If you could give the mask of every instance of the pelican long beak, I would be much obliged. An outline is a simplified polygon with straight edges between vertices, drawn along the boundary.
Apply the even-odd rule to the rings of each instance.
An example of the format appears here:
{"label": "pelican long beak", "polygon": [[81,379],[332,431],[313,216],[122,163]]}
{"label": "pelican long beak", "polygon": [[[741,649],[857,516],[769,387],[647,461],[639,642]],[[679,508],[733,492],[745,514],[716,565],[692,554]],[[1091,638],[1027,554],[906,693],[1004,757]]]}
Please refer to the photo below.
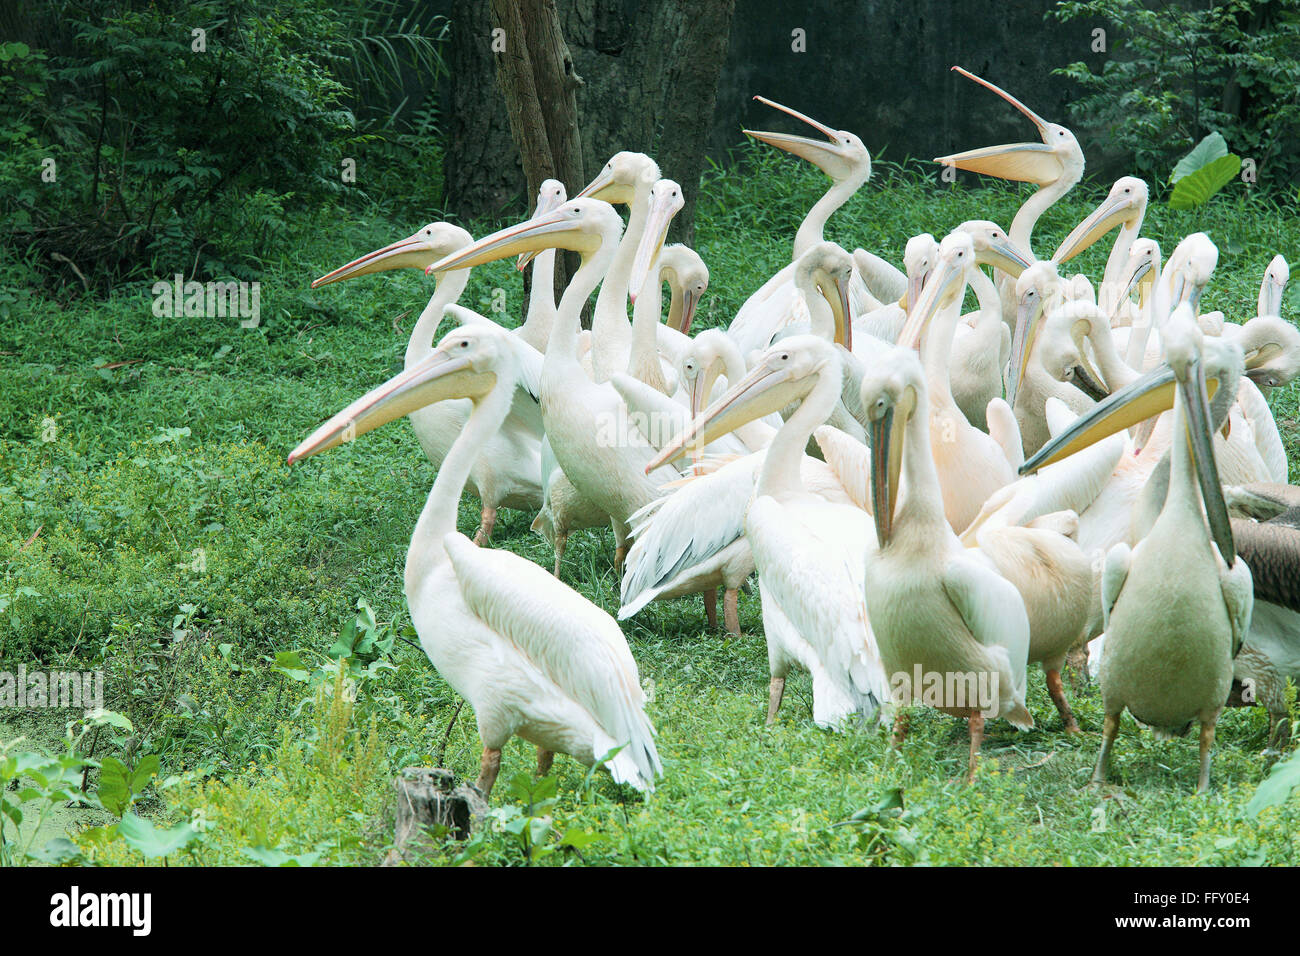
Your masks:
{"label": "pelican long beak", "polygon": [[[539,196],[538,203],[530,219],[539,219],[563,205],[567,200],[564,194],[547,190],[547,195]],[[540,253],[536,251],[532,251],[519,254],[516,267],[520,272]]]}
{"label": "pelican long beak", "polygon": [[[938,163],[1010,180],[1031,182],[1042,186],[1058,180],[1064,171],[1064,167],[1052,148],[1043,143],[1016,143],[971,150],[934,159]],[[995,85],[955,65],[953,70],[987,88],[1013,106],[1032,121],[1045,141],[1048,133],[1046,121],[1019,100]]]}
{"label": "pelican long beak", "polygon": [[[895,421],[900,409],[892,406],[878,419],[871,422],[868,432],[871,459],[871,492],[873,516],[879,546],[883,547],[890,542],[900,482],[903,444],[906,432],[904,425],[911,408],[901,409],[903,419]],[[904,396],[911,396],[911,407],[915,404],[914,394],[909,386]]]}
{"label": "pelican long beak", "polygon": [[933,274],[934,269],[929,269],[917,275],[909,278],[905,294],[898,304],[905,312],[910,312],[914,304],[918,302],[926,283]]}
{"label": "pelican long beak", "polygon": [[[1020,466],[1020,474],[1027,474],[1063,459],[1111,435],[1139,424],[1172,408],[1177,390],[1177,380],[1174,371],[1167,362],[1163,362],[1127,386],[1110,394],[1106,399],[1080,417]],[[1218,387],[1218,378],[1210,378],[1207,382],[1207,395],[1212,398]]]}
{"label": "pelican long beak", "polygon": [[910,308],[897,340],[898,345],[913,349],[919,349],[925,328],[941,308],[949,304],[965,290],[965,270],[949,262],[942,262],[931,274],[918,299]]}
{"label": "pelican long beak", "polygon": [[708,367],[700,370],[692,384],[690,392],[690,410],[692,419],[697,418],[706,407],[716,382],[722,371],[722,363],[716,360],[709,363]]}
{"label": "pelican long beak", "polygon": [[468,360],[439,348],[420,363],[400,373],[355,401],[324,423],[290,453],[287,460],[290,465],[351,440],[390,421],[430,404],[447,399],[482,397],[496,385],[496,373],[472,371]]}
{"label": "pelican long beak", "polygon": [[1032,302],[1023,296],[1019,304],[1012,338],[1011,365],[1012,374],[1009,376],[1006,400],[1014,409],[1016,397],[1023,382],[1028,362],[1032,352],[1044,306],[1043,297],[1039,294]]}
{"label": "pelican long beak", "polygon": [[314,280],[311,284],[312,288],[369,274],[405,268],[415,268],[424,269],[438,258],[437,250],[420,231],[411,236],[366,254]]}
{"label": "pelican long beak", "polygon": [[1129,221],[1132,217],[1136,204],[1133,198],[1129,196],[1112,199],[1102,203],[1096,210],[1077,225],[1059,246],[1051,259],[1059,265],[1073,258],[1102,238],[1114,228]]}
{"label": "pelican long beak", "polygon": [[629,283],[630,300],[634,303],[654,265],[664,244],[671,221],[685,203],[680,188],[652,195],[643,234],[635,252]]}
{"label": "pelican long beak", "polygon": [[1016,279],[1034,263],[1030,257],[1008,238],[1003,237],[990,241],[988,248],[977,252],[977,260],[978,264],[991,265],[1005,272]]}
{"label": "pelican long beak", "polygon": [[601,172],[582,190],[574,198],[588,197],[613,202],[621,201],[621,196],[617,198],[609,198],[601,194],[608,190],[619,191],[612,188],[616,186],[616,177],[614,171],[607,166],[602,168]]}
{"label": "pelican long beak", "polygon": [[1140,287],[1142,291],[1142,298],[1146,297],[1147,289],[1154,277],[1154,263],[1149,259],[1144,259],[1137,263],[1133,268],[1125,284],[1124,289],[1118,300],[1121,303],[1130,297],[1133,291]]}
{"label": "pelican long beak", "polygon": [[754,99],[783,112],[818,130],[826,137],[825,141],[797,135],[744,129],[746,135],[792,154],[813,164],[833,179],[843,179],[849,174],[850,160],[844,147],[837,140],[837,131],[793,109],[760,96],[755,95]]}
{"label": "pelican long beak", "polygon": [[834,321],[834,342],[852,352],[852,320],[849,287],[847,281],[832,277],[819,269],[815,276],[819,290],[830,306]]}
{"label": "pelican long beak", "polygon": [[681,296],[681,308],[680,317],[675,323],[670,321],[669,325],[685,335],[689,335],[701,296],[692,289],[682,289]]}
{"label": "pelican long beak", "polygon": [[1104,378],[1088,358],[1088,350],[1085,346],[1084,341],[1090,329],[1090,323],[1084,319],[1074,323],[1071,333],[1080,360],[1074,367],[1074,384],[1095,401],[1101,401],[1108,395],[1110,390],[1104,383]]}
{"label": "pelican long beak", "polygon": [[749,422],[779,411],[805,395],[808,387],[796,381],[788,367],[774,368],[761,361],[754,369],[703,412],[695,417],[683,433],[666,446],[645,468],[647,474],[666,463],[691,452],[697,452],[720,437]]}
{"label": "pelican long beak", "polygon": [[592,249],[592,237],[583,233],[577,222],[562,214],[562,209],[553,211],[488,235],[463,249],[429,265],[425,274],[433,274],[456,269],[469,268],[526,252],[539,252],[549,248],[562,248],[586,253]]}
{"label": "pelican long beak", "polygon": [[1187,378],[1178,382],[1185,417],[1189,448],[1201,493],[1211,534],[1225,563],[1231,568],[1235,562],[1236,556],[1230,521],[1216,464],[1213,445],[1213,427],[1210,419],[1209,392],[1203,363],[1198,360],[1189,371]]}

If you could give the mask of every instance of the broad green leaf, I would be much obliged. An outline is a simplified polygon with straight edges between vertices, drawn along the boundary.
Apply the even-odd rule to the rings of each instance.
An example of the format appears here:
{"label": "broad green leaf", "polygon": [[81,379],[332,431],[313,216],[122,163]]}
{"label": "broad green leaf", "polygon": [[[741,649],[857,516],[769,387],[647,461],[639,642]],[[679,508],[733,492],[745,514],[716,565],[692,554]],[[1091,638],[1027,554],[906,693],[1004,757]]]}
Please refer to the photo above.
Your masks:
{"label": "broad green leaf", "polygon": [[54,837],[43,846],[28,854],[31,858],[44,863],[57,866],[66,863],[79,863],[84,862],[84,857],[79,848],[70,840],[65,837]]}
{"label": "broad green leaf", "polygon": [[101,762],[101,771],[97,796],[101,805],[107,810],[117,816],[122,816],[131,802],[131,789],[129,784],[127,767],[115,757],[105,757]]}
{"label": "broad green leaf", "polygon": [[129,732],[133,732],[133,726],[130,720],[125,716],[102,708],[98,708],[87,715],[87,725],[92,726],[110,725]]}
{"label": "broad green leaf", "polygon": [[1241,166],[1241,159],[1233,153],[1219,158],[1179,179],[1175,186],[1168,203],[1171,208],[1180,209],[1189,209],[1201,205],[1236,177]]}
{"label": "broad green leaf", "polygon": [[1290,796],[1293,789],[1300,785],[1300,750],[1296,750],[1289,759],[1275,764],[1269,775],[1259,786],[1246,807],[1247,813],[1254,818],[1264,809],[1284,804]]}
{"label": "broad green leaf", "polygon": [[276,652],[273,668],[293,680],[300,682],[308,681],[310,675],[301,661],[300,655],[298,651],[286,652]]}
{"label": "broad green leaf", "polygon": [[1170,177],[1171,184],[1175,184],[1185,177],[1213,162],[1228,155],[1227,143],[1219,132],[1212,132],[1201,140],[1192,150],[1177,163]]}
{"label": "broad green leaf", "polygon": [[144,791],[152,777],[156,775],[160,768],[160,760],[157,754],[150,754],[140,758],[130,776],[130,787],[133,793],[138,795]]}
{"label": "broad green leaf", "polygon": [[183,822],[167,829],[159,829],[149,821],[128,812],[123,817],[119,825],[119,834],[133,848],[149,859],[167,856],[186,846],[200,835],[187,823]]}
{"label": "broad green leaf", "polygon": [[313,852],[296,855],[291,855],[277,848],[270,848],[260,845],[253,847],[244,847],[242,853],[257,863],[270,867],[307,867],[314,866],[321,856],[321,852]]}

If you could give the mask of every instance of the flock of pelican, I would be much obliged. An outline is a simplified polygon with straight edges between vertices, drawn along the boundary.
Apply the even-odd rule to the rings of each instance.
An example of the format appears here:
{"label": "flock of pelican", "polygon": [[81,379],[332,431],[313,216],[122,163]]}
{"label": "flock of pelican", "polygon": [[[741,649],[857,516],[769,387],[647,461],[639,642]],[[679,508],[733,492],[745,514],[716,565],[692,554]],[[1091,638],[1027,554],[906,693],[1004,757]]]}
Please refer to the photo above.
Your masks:
{"label": "flock of pelican", "polygon": [[[752,294],[727,328],[689,334],[709,272],[694,250],[664,241],[683,194],[644,153],[619,152],[575,198],[548,179],[529,219],[481,238],[441,221],[318,278],[312,287],[394,269],[421,267],[437,284],[409,339],[403,371],[331,417],[288,456],[295,463],[407,415],[437,474],[406,554],[405,591],[418,636],[433,665],[474,710],[483,747],[478,789],[490,795],[505,743],[515,734],[537,746],[540,773],[560,751],[647,792],[663,771],[636,663],[616,619],[559,580],[566,539],[573,529],[611,526],[622,576],[620,620],[657,601],[701,593],[712,626],[721,589],[726,631],[738,635],[737,594],[756,575],[770,665],[768,723],[775,721],[790,670],[811,672],[814,723],[831,728],[891,719],[895,746],[905,739],[910,702],[968,719],[973,778],[986,718],[1033,726],[1026,700],[1029,665],[1038,662],[1065,733],[1079,733],[1060,675],[1068,653],[1099,677],[1105,717],[1094,782],[1102,783],[1123,710],[1161,734],[1200,724],[1200,789],[1207,788],[1216,720],[1229,703],[1263,703],[1271,717],[1270,748],[1287,737],[1286,679],[1300,677],[1300,489],[1287,486],[1287,457],[1266,397],[1300,372],[1300,332],[1279,317],[1288,268],[1279,255],[1264,273],[1256,316],[1238,324],[1199,307],[1218,255],[1205,233],[1190,234],[1168,255],[1141,233],[1148,186],[1126,176],[1048,259],[1034,250],[1034,225],[1083,176],[1084,156],[1075,136],[985,80],[954,67],[1032,120],[1041,140],[965,151],[937,162],[1038,187],[1005,229],[981,219],[908,240],[901,268],[861,248],[851,252],[823,238],[826,222],[871,176],[871,159],[860,138],[766,100],[820,135],[745,131],[820,168],[833,182],[797,229],[791,261]],[[473,267],[514,256],[534,270],[526,321],[512,331],[457,303]],[[537,512],[533,527],[554,542],[554,573],[488,544],[500,507]],[[1116,231],[1100,283],[1061,266]],[[467,490],[482,503],[474,541],[456,531],[457,502]],[[552,289],[556,250],[577,252],[582,262],[556,303]],[[582,330],[581,309],[599,287],[590,331]],[[434,344],[444,316],[457,326]]]}

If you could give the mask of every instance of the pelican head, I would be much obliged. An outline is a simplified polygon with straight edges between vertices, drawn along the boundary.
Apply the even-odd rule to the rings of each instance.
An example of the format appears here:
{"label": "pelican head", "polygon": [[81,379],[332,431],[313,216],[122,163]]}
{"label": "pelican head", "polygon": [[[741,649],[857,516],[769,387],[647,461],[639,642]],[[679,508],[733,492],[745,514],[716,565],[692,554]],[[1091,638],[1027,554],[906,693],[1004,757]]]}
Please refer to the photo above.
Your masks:
{"label": "pelican head", "polygon": [[1033,122],[1039,133],[1042,143],[1017,143],[976,149],[934,159],[937,163],[1009,180],[1030,182],[1042,186],[1066,180],[1072,184],[1082,177],[1084,166],[1084,156],[1076,138],[1070,130],[1058,124],[1048,122],[1006,91],[955,65],[953,70],[994,92]]}
{"label": "pelican head", "polygon": [[1017,314],[1013,330],[1007,393],[1007,403],[1013,406],[1031,356],[1041,317],[1045,311],[1052,312],[1061,300],[1062,284],[1054,261],[1038,261],[1022,272],[1016,283]]}
{"label": "pelican head", "polygon": [[[1222,339],[1205,339],[1194,318],[1190,305],[1185,302],[1174,311],[1161,335],[1165,359],[1160,365],[1110,396],[1057,435],[1019,468],[1022,474],[1034,472],[1100,440],[1172,408],[1179,401],[1186,426],[1186,439],[1212,533],[1223,559],[1231,566],[1235,558],[1231,530],[1215,463],[1212,437],[1217,417],[1226,417],[1243,359],[1239,347]],[[1221,392],[1229,401],[1216,401],[1212,417],[1210,399]]]}
{"label": "pelican head", "polygon": [[1144,304],[1148,300],[1153,284],[1160,274],[1161,260],[1161,251],[1158,243],[1153,239],[1141,238],[1134,241],[1130,249],[1128,260],[1121,281],[1123,290],[1117,301],[1121,302],[1127,299],[1136,290],[1139,294],[1139,301]]}
{"label": "pelican head", "polygon": [[426,274],[434,274],[455,269],[468,268],[527,252],[539,252],[550,247],[579,252],[585,259],[595,253],[607,241],[616,241],[622,230],[622,220],[607,202],[590,198],[575,198],[548,212],[491,234],[454,253],[444,257],[426,267]]}
{"label": "pelican head", "polygon": [[995,223],[987,220],[969,220],[959,225],[957,229],[970,235],[974,246],[976,263],[980,265],[990,265],[1005,272],[1014,277],[1018,277],[1034,263],[1031,257],[1010,240],[1005,231]]}
{"label": "pelican head", "polygon": [[930,233],[923,233],[912,237],[906,243],[903,259],[908,281],[907,291],[901,304],[906,311],[919,300],[921,291],[938,261],[939,244]]}
{"label": "pelican head", "polygon": [[1066,237],[1052,257],[1055,262],[1062,264],[1073,258],[1095,243],[1117,226],[1139,224],[1144,216],[1147,205],[1149,192],[1147,184],[1139,178],[1126,176],[1116,181],[1109,192],[1107,198]]}
{"label": "pelican head", "polygon": [[966,283],[968,270],[975,267],[975,252],[972,237],[964,231],[954,230],[939,245],[938,262],[916,303],[912,304],[899,335],[897,344],[914,349],[919,349],[926,326],[939,311],[961,299]]}
{"label": "pelican head", "polygon": [[648,190],[660,177],[659,167],[652,158],[642,153],[623,151],[614,155],[594,178],[575,198],[591,197],[613,204],[631,204],[636,198],[639,190]]}
{"label": "pelican head", "polygon": [[682,189],[675,181],[660,178],[651,187],[649,195],[649,207],[644,231],[634,256],[629,285],[629,294],[633,304],[659,254],[666,239],[668,229],[673,218],[684,206],[684,197]]}
{"label": "pelican head", "polygon": [[424,269],[432,263],[473,243],[473,236],[461,227],[448,222],[432,222],[408,237],[369,253],[314,280],[311,284],[312,288],[369,274],[404,268]]}
{"label": "pelican head", "polygon": [[1180,242],[1171,255],[1163,274],[1169,296],[1170,309],[1175,309],[1184,302],[1191,304],[1194,316],[1199,310],[1200,297],[1217,264],[1218,248],[1204,232],[1197,232],[1189,235]]}
{"label": "pelican head", "polygon": [[729,358],[734,366],[741,362],[740,352],[721,329],[707,329],[702,331],[693,339],[683,354],[679,366],[682,384],[689,393],[691,418],[698,416],[708,402],[718,378],[725,373]]}
{"label": "pelican head", "polygon": [[780,411],[790,405],[804,400],[816,388],[824,382],[836,395],[841,386],[841,363],[833,345],[820,337],[812,335],[795,335],[781,340],[760,355],[747,375],[692,420],[683,433],[662,449],[659,455],[646,466],[647,475],[665,463],[703,448],[720,437],[749,422]]}
{"label": "pelican head", "polygon": [[1279,254],[1272,259],[1265,272],[1261,286],[1258,302],[1257,315],[1264,316],[1280,316],[1282,295],[1289,278],[1289,268],[1285,258]]}
{"label": "pelican head", "polygon": [[1098,330],[1100,325],[1108,325],[1107,320],[1094,303],[1076,301],[1065,303],[1051,312],[1042,322],[1031,361],[1039,363],[1055,380],[1073,385],[1095,400],[1107,394],[1107,388],[1102,383],[1103,378],[1095,369],[1087,356],[1084,340],[1102,332]]}
{"label": "pelican head", "polygon": [[829,305],[834,322],[833,341],[847,349],[852,350],[852,319],[849,292],[854,263],[852,256],[840,246],[832,242],[824,241],[815,245],[800,257],[795,266],[795,286],[815,287]]}
{"label": "pelican head", "polygon": [[[553,179],[546,179],[540,186],[534,209],[532,218],[538,218],[556,209],[567,201],[567,190],[561,181]],[[536,253],[523,253],[518,258],[517,267],[521,272],[534,257]]]}
{"label": "pelican head", "polygon": [[1243,350],[1247,377],[1263,390],[1288,385],[1300,372],[1300,331],[1288,322],[1274,315],[1260,315],[1243,324],[1236,336],[1236,340]]}
{"label": "pelican head", "polygon": [[688,334],[701,299],[708,288],[710,276],[708,269],[702,258],[691,247],[681,244],[672,244],[663,248],[659,257],[659,266],[661,277],[669,282],[672,292],[667,325],[684,334]]}
{"label": "pelican head", "polygon": [[453,329],[422,362],[405,370],[369,392],[329,419],[293,450],[287,458],[290,465],[351,440],[390,421],[430,404],[449,399],[470,399],[477,402],[490,393],[497,384],[498,375],[516,375],[518,361],[510,342],[503,337],[511,334],[494,325],[478,323],[471,326]]}
{"label": "pelican head", "polygon": [[890,541],[900,482],[903,447],[907,422],[917,411],[921,398],[925,393],[924,375],[918,355],[912,349],[897,347],[884,351],[867,365],[860,386],[861,405],[867,419],[871,459],[871,498],[878,543],[883,549]]}
{"label": "pelican head", "polygon": [[795,135],[745,129],[744,133],[753,138],[791,153],[815,165],[835,182],[866,181],[871,174],[871,163],[868,151],[860,138],[849,131],[833,129],[799,112],[761,96],[755,96],[754,99],[794,117],[822,134],[825,140]]}

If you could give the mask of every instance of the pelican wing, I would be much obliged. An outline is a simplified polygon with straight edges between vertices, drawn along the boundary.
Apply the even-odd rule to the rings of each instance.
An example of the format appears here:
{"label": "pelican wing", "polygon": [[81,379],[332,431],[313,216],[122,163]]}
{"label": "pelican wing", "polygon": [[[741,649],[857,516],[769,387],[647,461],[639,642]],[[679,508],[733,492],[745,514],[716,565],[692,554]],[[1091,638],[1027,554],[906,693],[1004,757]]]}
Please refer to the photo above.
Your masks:
{"label": "pelican wing", "polygon": [[1132,551],[1127,543],[1122,542],[1113,546],[1105,557],[1101,587],[1101,597],[1103,617],[1103,630],[1109,630],[1109,618],[1112,611],[1127,578],[1132,563]]}
{"label": "pelican wing", "polygon": [[874,546],[875,538],[868,515],[853,507],[804,501],[792,507],[765,495],[752,502],[747,527],[756,565],[762,570],[762,584],[825,667],[829,678],[841,686],[864,715],[878,714],[889,698],[889,682],[868,619],[864,595],[866,547]]}
{"label": "pelican wing", "polygon": [[663,772],[654,743],[654,730],[643,708],[646,701],[635,662],[617,623],[604,611],[536,565],[507,551],[477,548],[465,536],[451,532],[443,540],[467,607],[487,626],[521,654],[573,701],[583,707],[616,744],[626,747],[610,765],[616,778],[652,790],[654,777]]}
{"label": "pelican wing", "polygon": [[872,510],[869,491],[871,470],[870,453],[867,447],[844,432],[827,424],[816,428],[814,436],[823,454],[825,463],[836,477],[853,504],[870,514]]}
{"label": "pelican wing", "polygon": [[[1003,711],[999,714],[1018,726],[1032,726],[1033,720],[1023,705],[1026,683],[1027,656],[1029,645],[1029,623],[1023,600],[1014,585],[998,574],[984,556],[977,552],[964,551],[954,555],[945,567],[942,582],[945,592],[975,640],[986,648],[1004,650],[1013,680],[1013,694],[1002,693]],[[1007,708],[1013,701],[1019,707]]]}
{"label": "pelican wing", "polygon": [[1232,648],[1234,657],[1240,648],[1250,626],[1254,599],[1254,591],[1251,571],[1245,560],[1238,559],[1231,569],[1219,563],[1221,589],[1230,621],[1233,641]]}
{"label": "pelican wing", "polygon": [[683,572],[700,565],[719,554],[744,535],[746,514],[762,454],[754,454],[731,461],[713,472],[689,479],[669,495],[642,508],[629,518],[634,542],[627,555],[621,590],[620,620],[630,617],[652,600]]}

